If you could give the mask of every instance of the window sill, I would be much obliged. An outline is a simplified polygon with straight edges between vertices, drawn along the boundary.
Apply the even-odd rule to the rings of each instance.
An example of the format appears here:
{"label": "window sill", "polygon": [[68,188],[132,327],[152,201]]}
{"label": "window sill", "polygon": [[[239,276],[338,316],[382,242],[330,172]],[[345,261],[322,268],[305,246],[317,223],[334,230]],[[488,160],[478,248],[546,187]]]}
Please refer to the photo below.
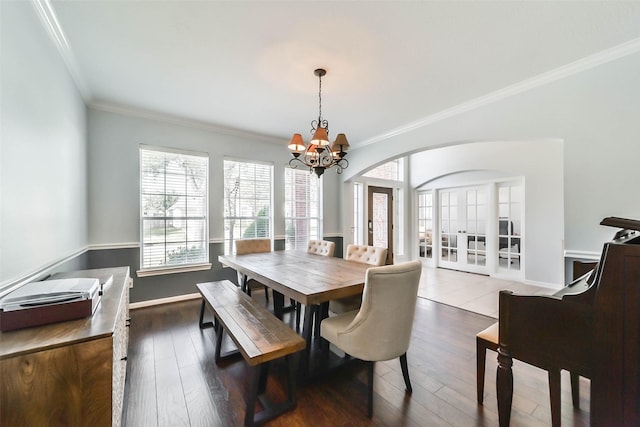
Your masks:
{"label": "window sill", "polygon": [[212,265],[211,263],[204,263],[200,264],[177,266],[167,267],[151,269],[144,269],[136,271],[137,277],[145,277],[162,275],[191,272],[206,270],[210,270]]}

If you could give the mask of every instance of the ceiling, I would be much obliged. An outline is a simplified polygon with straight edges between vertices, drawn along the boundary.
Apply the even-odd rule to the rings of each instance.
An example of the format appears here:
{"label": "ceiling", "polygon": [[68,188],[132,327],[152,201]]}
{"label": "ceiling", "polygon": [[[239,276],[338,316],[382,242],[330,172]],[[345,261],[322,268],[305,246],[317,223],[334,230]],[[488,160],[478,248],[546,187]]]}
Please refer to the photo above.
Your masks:
{"label": "ceiling", "polygon": [[322,81],[322,110],[333,138],[338,131],[346,133],[352,146],[359,147],[428,117],[640,37],[640,2],[604,1],[498,1],[176,1],[117,1],[37,0],[51,7],[66,40],[66,59],[87,103],[159,113],[230,129],[260,134],[273,141],[287,141],[294,131],[308,138],[311,120],[318,117],[318,80],[312,71],[321,66],[329,71]]}

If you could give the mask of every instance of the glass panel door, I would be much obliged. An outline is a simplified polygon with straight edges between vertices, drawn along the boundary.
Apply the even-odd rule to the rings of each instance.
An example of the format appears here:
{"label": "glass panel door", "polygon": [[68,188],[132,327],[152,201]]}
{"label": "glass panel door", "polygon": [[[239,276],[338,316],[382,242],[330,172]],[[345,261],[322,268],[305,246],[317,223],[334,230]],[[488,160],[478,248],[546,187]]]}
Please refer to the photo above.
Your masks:
{"label": "glass panel door", "polygon": [[502,270],[515,271],[521,270],[522,266],[522,248],[523,244],[522,227],[522,186],[505,184],[498,187],[498,193],[498,268]]}
{"label": "glass panel door", "polygon": [[488,201],[488,189],[484,187],[475,187],[441,190],[439,194],[440,216],[440,254],[439,263],[441,267],[483,274],[488,274],[486,257]]}

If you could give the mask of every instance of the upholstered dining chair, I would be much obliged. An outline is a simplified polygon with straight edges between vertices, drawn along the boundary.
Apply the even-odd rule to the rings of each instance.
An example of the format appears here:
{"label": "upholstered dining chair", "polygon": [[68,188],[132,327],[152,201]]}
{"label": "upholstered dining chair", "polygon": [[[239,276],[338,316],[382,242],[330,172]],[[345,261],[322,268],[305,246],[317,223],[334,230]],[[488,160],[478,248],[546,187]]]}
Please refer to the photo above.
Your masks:
{"label": "upholstered dining chair", "polygon": [[329,257],[333,256],[335,249],[335,243],[330,241],[322,240],[310,240],[308,244],[307,252],[319,255],[327,256]]}
{"label": "upholstered dining chair", "polygon": [[422,266],[419,260],[405,263],[378,267],[373,267],[367,270],[360,309],[324,319],[321,324],[321,336],[326,340],[350,356],[367,362],[368,390],[368,398],[367,415],[371,418],[373,409],[373,378],[375,362],[389,360],[399,357],[407,393],[411,395],[412,389],[409,377],[406,352],[409,346]]}
{"label": "upholstered dining chair", "polygon": [[[271,240],[268,238],[247,238],[245,239],[238,239],[234,241],[236,251],[236,255],[240,255],[254,253],[258,253],[271,252]],[[250,295],[251,295],[251,289],[257,287],[263,287],[265,291],[265,296],[267,303],[269,302],[268,287],[254,279],[250,278],[238,272],[238,283],[243,291]]]}
{"label": "upholstered dining chair", "polygon": [[[333,257],[335,250],[335,242],[328,241],[324,240],[310,240],[308,244],[307,252],[313,254],[322,256]],[[299,330],[300,323],[301,309],[301,303],[296,301],[296,330]]]}
{"label": "upholstered dining chair", "polygon": [[[344,258],[349,261],[364,263],[374,266],[381,266],[385,264],[387,256],[387,248],[383,248],[371,246],[349,244],[347,248]],[[360,307],[361,299],[361,295],[355,295],[355,296],[343,298],[338,300],[331,301],[329,305],[329,311],[338,314],[356,310]]]}

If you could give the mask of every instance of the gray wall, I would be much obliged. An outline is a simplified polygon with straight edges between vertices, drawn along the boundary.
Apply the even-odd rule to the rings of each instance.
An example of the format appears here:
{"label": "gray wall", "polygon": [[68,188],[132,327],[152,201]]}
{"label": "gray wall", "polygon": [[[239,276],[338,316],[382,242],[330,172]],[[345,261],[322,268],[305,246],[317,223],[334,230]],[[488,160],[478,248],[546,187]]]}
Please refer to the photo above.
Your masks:
{"label": "gray wall", "polygon": [[[640,218],[640,199],[637,188],[640,181],[640,127],[638,123],[640,112],[640,53],[630,55],[529,90],[398,135],[387,140],[354,150],[350,154],[351,166],[344,175],[345,181],[374,164],[407,154],[475,141],[511,141],[562,140],[564,145],[564,248],[569,256],[576,256],[582,253],[600,254],[604,242],[611,239],[615,230],[598,224],[606,216]],[[538,165],[542,171],[547,165],[543,159]],[[528,236],[542,230],[528,230]]]}
{"label": "gray wall", "polygon": [[79,254],[86,248],[88,228],[87,209],[86,108],[60,56],[40,22],[31,2],[2,2],[0,17],[1,62],[0,85],[2,89],[0,152],[0,289],[7,286],[29,274],[42,271],[46,266]]}
{"label": "gray wall", "polygon": [[[274,220],[275,250],[284,249],[284,172],[290,157],[285,141],[266,140],[253,135],[226,133],[212,127],[155,115],[143,115],[138,113],[89,108],[88,118],[89,148],[89,217],[90,267],[97,268],[118,265],[130,265],[134,278],[134,288],[131,293],[131,302],[175,296],[195,292],[195,283],[236,276],[227,269],[222,270],[216,259],[222,250],[223,230],[223,162],[225,157],[270,162],[274,164]],[[209,153],[209,175],[210,257],[213,267],[208,271],[137,278],[135,273],[139,268],[139,144],[147,144]],[[329,171],[323,176],[324,204],[324,232],[328,237],[339,238],[340,216],[335,194],[339,181],[334,171]]]}

